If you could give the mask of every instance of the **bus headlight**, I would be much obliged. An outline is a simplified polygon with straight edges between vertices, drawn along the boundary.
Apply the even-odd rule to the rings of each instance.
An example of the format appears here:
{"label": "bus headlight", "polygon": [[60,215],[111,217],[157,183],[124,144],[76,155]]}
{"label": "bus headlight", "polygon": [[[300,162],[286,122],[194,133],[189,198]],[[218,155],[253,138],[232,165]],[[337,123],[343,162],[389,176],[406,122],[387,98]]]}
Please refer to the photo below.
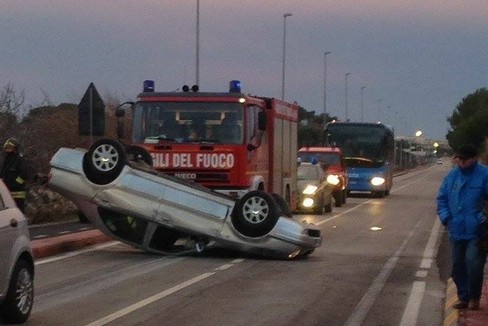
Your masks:
{"label": "bus headlight", "polygon": [[314,204],[314,200],[311,198],[305,198],[302,203],[303,207],[309,208],[313,206]]}
{"label": "bus headlight", "polygon": [[328,183],[333,185],[336,186],[340,183],[340,180],[338,176],[336,175],[328,175],[326,180]]}
{"label": "bus headlight", "polygon": [[385,183],[385,179],[381,177],[373,177],[371,180],[371,184],[374,186],[379,186]]}
{"label": "bus headlight", "polygon": [[307,195],[311,195],[315,193],[318,188],[317,186],[313,185],[307,185],[307,186],[303,191],[302,193]]}

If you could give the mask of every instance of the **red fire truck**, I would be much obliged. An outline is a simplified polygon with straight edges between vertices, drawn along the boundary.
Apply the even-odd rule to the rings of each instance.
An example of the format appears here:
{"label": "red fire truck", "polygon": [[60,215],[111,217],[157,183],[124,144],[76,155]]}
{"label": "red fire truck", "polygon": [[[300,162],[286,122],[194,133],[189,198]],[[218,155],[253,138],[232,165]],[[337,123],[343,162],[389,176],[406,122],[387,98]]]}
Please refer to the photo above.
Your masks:
{"label": "red fire truck", "polygon": [[286,200],[293,211],[296,207],[297,125],[299,106],[276,99],[242,94],[239,81],[231,81],[229,92],[199,92],[197,87],[184,87],[182,92],[154,92],[154,81],[144,81],[144,91],[139,94],[133,110],[132,144],[144,147],[151,155],[153,167],[167,174],[194,181],[222,193],[235,197],[242,197],[247,191],[260,189],[270,193],[276,193]]}

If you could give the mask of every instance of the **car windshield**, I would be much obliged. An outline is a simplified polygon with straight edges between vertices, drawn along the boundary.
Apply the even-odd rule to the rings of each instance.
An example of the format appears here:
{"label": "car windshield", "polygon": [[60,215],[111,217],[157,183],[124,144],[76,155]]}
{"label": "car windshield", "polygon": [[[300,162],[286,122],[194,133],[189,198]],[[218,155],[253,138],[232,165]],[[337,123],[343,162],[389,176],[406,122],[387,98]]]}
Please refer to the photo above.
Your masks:
{"label": "car windshield", "polygon": [[165,141],[183,143],[196,143],[243,144],[243,105],[238,103],[202,102],[141,102],[136,105],[134,113],[133,130],[133,139],[135,143],[157,143],[161,141]]}
{"label": "car windshield", "polygon": [[297,176],[298,180],[318,180],[319,178],[319,174],[317,169],[316,166],[302,165],[298,168],[297,172]]}
{"label": "car windshield", "polygon": [[301,159],[301,162],[318,162],[326,164],[331,166],[340,165],[340,158],[338,154],[336,153],[328,153],[308,152],[306,153],[299,153],[298,157]]}

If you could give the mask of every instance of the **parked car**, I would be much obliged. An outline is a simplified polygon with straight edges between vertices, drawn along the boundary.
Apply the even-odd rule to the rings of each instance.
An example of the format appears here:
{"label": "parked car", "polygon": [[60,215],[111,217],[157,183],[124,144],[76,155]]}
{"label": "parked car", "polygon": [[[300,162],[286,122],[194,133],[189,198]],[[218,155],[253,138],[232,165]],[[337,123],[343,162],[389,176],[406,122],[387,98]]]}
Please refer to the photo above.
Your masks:
{"label": "parked car", "polygon": [[440,158],[438,160],[437,158],[436,164],[440,164],[438,165],[443,164],[443,160],[444,159]]}
{"label": "parked car", "polygon": [[[196,183],[160,173],[145,163],[137,161],[144,149],[140,147],[136,152],[132,145],[129,152],[120,142],[109,139],[102,139],[93,143],[88,150],[62,148],[52,157],[50,176],[48,184],[50,188],[72,200],[87,219],[107,235],[137,248],[155,253],[170,254],[200,251],[214,244],[273,258],[288,259],[307,256],[321,245],[320,229],[310,224],[305,224],[286,216],[289,209],[282,198],[262,191],[251,191],[238,200],[211,190]],[[138,155],[129,155],[135,151]]]}
{"label": "parked car", "polygon": [[312,212],[315,214],[323,214],[324,208],[327,213],[332,211],[332,195],[334,188],[334,186],[327,182],[327,177],[328,177],[320,163],[300,163],[297,170],[298,200],[298,212]]}
{"label": "parked car", "polygon": [[341,149],[337,147],[301,147],[298,152],[298,157],[301,162],[316,162],[321,163],[329,177],[329,183],[334,186],[333,195],[335,202],[335,206],[339,207],[346,203],[347,197],[347,188],[349,180],[347,170]]}
{"label": "parked car", "polygon": [[0,178],[0,321],[7,323],[24,323],[28,318],[32,309],[34,298],[34,288],[33,284],[34,274],[34,261],[31,246],[27,220],[23,214],[17,207],[10,193],[4,183]]}

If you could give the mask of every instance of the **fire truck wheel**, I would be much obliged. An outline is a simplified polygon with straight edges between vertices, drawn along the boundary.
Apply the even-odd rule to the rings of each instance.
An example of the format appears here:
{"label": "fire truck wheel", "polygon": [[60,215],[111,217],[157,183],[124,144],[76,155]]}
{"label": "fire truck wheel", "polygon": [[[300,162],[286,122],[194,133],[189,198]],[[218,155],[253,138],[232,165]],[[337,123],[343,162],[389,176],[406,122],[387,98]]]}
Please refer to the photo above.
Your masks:
{"label": "fire truck wheel", "polygon": [[283,197],[275,193],[272,193],[271,195],[275,201],[277,205],[280,212],[279,215],[281,216],[292,217],[292,213],[288,203],[287,202]]}
{"label": "fire truck wheel", "polygon": [[93,183],[102,185],[110,183],[117,178],[127,161],[127,155],[122,144],[117,141],[110,139],[101,139],[94,142],[90,147],[87,153],[85,153],[83,160],[83,169],[86,176]]}
{"label": "fire truck wheel", "polygon": [[140,146],[134,145],[132,145],[127,147],[128,160],[131,161],[139,162],[143,162],[148,165],[152,167],[153,163],[152,157],[148,151],[144,148]]}
{"label": "fire truck wheel", "polygon": [[252,237],[260,237],[269,233],[273,228],[275,226],[280,214],[278,206],[271,195],[263,191],[255,190],[247,193],[237,202],[232,215],[232,223],[236,230],[245,236]]}

